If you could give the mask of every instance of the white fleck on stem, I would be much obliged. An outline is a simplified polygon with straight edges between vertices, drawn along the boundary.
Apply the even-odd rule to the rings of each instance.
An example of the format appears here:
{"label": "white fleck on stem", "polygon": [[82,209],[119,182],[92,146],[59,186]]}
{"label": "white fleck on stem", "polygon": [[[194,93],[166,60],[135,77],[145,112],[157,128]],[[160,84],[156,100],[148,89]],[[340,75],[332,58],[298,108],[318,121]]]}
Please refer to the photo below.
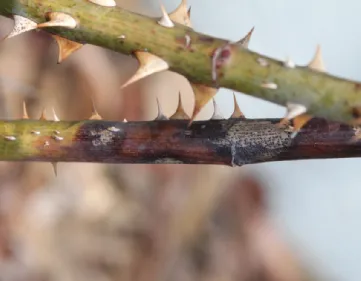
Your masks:
{"label": "white fleck on stem", "polygon": [[274,83],[268,82],[264,82],[266,83],[262,83],[261,86],[262,87],[268,89],[277,89],[278,87],[278,85]]}
{"label": "white fleck on stem", "polygon": [[90,2],[96,4],[100,6],[107,7],[112,7],[116,6],[116,2],[113,0],[87,0]]}

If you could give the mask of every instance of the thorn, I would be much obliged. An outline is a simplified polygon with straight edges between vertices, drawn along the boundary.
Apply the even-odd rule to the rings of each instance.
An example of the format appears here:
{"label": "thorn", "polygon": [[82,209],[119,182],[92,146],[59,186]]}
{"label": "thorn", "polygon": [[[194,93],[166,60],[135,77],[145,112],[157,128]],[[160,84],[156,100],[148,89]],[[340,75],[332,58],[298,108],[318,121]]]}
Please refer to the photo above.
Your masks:
{"label": "thorn", "polygon": [[163,114],[161,106],[158,98],[156,98],[157,103],[157,107],[158,113],[156,118],[154,119],[157,120],[168,120],[168,118]]}
{"label": "thorn", "polygon": [[179,6],[172,12],[169,14],[169,18],[173,21],[179,24],[184,25],[188,27],[192,27],[192,25],[190,19],[190,7],[188,11],[187,4],[187,0],[181,0],[181,2]]}
{"label": "thorn", "polygon": [[41,115],[39,119],[40,120],[47,120],[46,117],[46,110],[47,109],[43,108]]}
{"label": "thorn", "polygon": [[193,90],[195,99],[195,103],[193,112],[189,125],[189,127],[204,106],[215,96],[218,90],[219,89],[209,87],[201,84],[190,83]]}
{"label": "thorn", "polygon": [[231,114],[231,118],[245,118],[244,114],[242,112],[239,107],[236,97],[235,93],[233,93],[234,103],[234,110],[232,116]]}
{"label": "thorn", "polygon": [[139,63],[139,67],[135,74],[123,85],[121,86],[121,90],[122,89],[135,82],[150,75],[155,74],[155,73],[167,70],[169,67],[167,63],[162,59],[150,53],[143,51],[137,51],[136,50],[135,55]]}
{"label": "thorn", "polygon": [[303,127],[313,118],[311,115],[306,114],[302,114],[298,116],[296,116],[293,120],[293,124],[294,132],[299,132],[302,128]]}
{"label": "thorn", "polygon": [[77,21],[71,16],[67,14],[60,12],[49,12],[45,15],[48,20],[48,21],[37,25],[37,28],[52,27],[63,27],[71,29],[74,29],[77,25]]}
{"label": "thorn", "polygon": [[93,99],[92,100],[92,113],[89,119],[90,120],[102,120],[102,118],[98,113],[95,106]]}
{"label": "thorn", "polygon": [[168,14],[165,9],[163,5],[161,5],[162,16],[160,20],[158,22],[161,26],[169,28],[173,28],[174,26],[174,25]]}
{"label": "thorn", "polygon": [[60,121],[60,120],[56,114],[54,107],[53,109],[52,107],[53,116],[53,120],[57,122]]}
{"label": "thorn", "polygon": [[295,64],[288,56],[284,63],[284,66],[288,68],[295,68],[296,65]]}
{"label": "thorn", "polygon": [[113,0],[87,0],[90,2],[101,6],[108,7],[112,7],[116,6],[116,2]]}
{"label": "thorn", "polygon": [[287,112],[285,117],[279,122],[279,126],[282,126],[288,124],[290,120],[295,118],[307,112],[307,108],[304,105],[292,103],[288,103],[286,106],[287,108]]}
{"label": "thorn", "polygon": [[5,37],[5,39],[14,37],[28,31],[35,30],[37,27],[37,23],[24,17],[17,15],[15,15],[13,16],[14,20],[14,25],[13,29],[10,34]]}
{"label": "thorn", "polygon": [[178,104],[177,108],[175,112],[170,118],[172,120],[189,120],[190,118],[185,111],[182,104],[181,94],[179,91],[179,97]]}
{"label": "thorn", "polygon": [[260,57],[260,58],[257,59],[257,62],[263,67],[267,67],[268,65],[268,61],[265,59]]}
{"label": "thorn", "polygon": [[73,53],[79,49],[84,45],[59,36],[57,35],[52,35],[52,36],[56,41],[59,49],[58,62],[59,63],[60,63],[70,56]]}
{"label": "thorn", "polygon": [[58,168],[57,164],[59,163],[55,162],[50,163],[52,164],[53,170],[54,173],[57,178],[58,173],[57,172],[57,166]]}
{"label": "thorn", "polygon": [[250,41],[255,27],[254,27],[246,34],[247,35],[235,43],[245,48],[249,48],[248,47]]}
{"label": "thorn", "polygon": [[214,112],[211,118],[211,120],[221,120],[225,119],[218,106],[214,98],[213,97],[213,102]]}
{"label": "thorn", "polygon": [[29,118],[26,105],[25,101],[23,101],[23,114],[22,119],[29,119]]}
{"label": "thorn", "polygon": [[128,122],[127,119],[124,118],[123,122],[126,123]]}
{"label": "thorn", "polygon": [[317,45],[316,51],[314,56],[310,63],[309,62],[308,67],[314,70],[322,72],[326,71],[326,69],[323,61],[321,48],[320,45]]}

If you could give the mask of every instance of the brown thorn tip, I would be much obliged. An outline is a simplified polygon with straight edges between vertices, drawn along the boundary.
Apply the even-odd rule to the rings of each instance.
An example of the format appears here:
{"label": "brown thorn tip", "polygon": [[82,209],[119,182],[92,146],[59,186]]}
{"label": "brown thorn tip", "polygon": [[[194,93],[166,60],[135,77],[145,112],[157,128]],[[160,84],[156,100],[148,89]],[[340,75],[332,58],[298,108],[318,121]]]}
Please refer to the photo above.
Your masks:
{"label": "brown thorn tip", "polygon": [[59,49],[58,62],[59,63],[60,63],[70,56],[73,53],[79,49],[84,45],[59,36],[57,35],[52,35],[52,36],[56,41]]}
{"label": "brown thorn tip", "polygon": [[175,27],[174,26],[174,25],[168,14],[165,9],[163,5],[161,3],[160,8],[161,6],[162,15],[161,19],[158,22],[158,24],[164,27],[171,28]]}
{"label": "brown thorn tip", "polygon": [[87,0],[90,2],[101,6],[108,7],[112,7],[116,6],[116,2],[113,0]]}
{"label": "brown thorn tip", "polygon": [[157,106],[158,113],[156,118],[154,119],[157,120],[168,120],[168,118],[163,114],[161,106],[158,98],[156,98]]}
{"label": "brown thorn tip", "polygon": [[14,21],[14,25],[13,29],[5,38],[5,39],[14,37],[15,36],[19,35],[28,31],[35,30],[37,27],[37,23],[24,17],[18,15],[14,15],[13,17]]}
{"label": "brown thorn tip", "polygon": [[191,28],[192,26],[190,19],[190,7],[188,10],[187,6],[187,2],[186,0],[182,0],[180,4],[174,11],[169,14],[170,19],[175,22],[177,23]]}
{"label": "brown thorn tip", "polygon": [[181,94],[179,91],[179,95],[178,104],[177,108],[175,112],[170,118],[170,119],[177,120],[189,120],[190,118],[185,111],[183,107],[181,96]]}
{"label": "brown thorn tip", "polygon": [[45,106],[43,109],[40,117],[39,120],[47,120],[46,117],[46,111]]}
{"label": "brown thorn tip", "polygon": [[250,41],[255,28],[256,27],[252,27],[252,29],[247,33],[245,37],[244,37],[235,43],[245,48],[248,48],[249,44]]}
{"label": "brown thorn tip", "polygon": [[29,119],[28,112],[27,111],[27,107],[25,101],[23,101],[23,114],[22,119]]}
{"label": "brown thorn tip", "polygon": [[77,21],[71,16],[67,14],[60,12],[49,12],[48,14],[47,12],[47,17],[48,21],[37,25],[37,28],[52,27],[63,27],[67,28],[72,29],[76,28],[77,24]]}
{"label": "brown thorn tip", "polygon": [[214,112],[211,118],[211,120],[221,120],[225,119],[222,113],[221,112],[219,107],[216,102],[214,98],[213,97],[213,102]]}
{"label": "brown thorn tip", "polygon": [[233,93],[234,103],[234,110],[232,116],[231,114],[231,118],[245,118],[245,116],[240,109],[240,108],[237,101],[235,93]]}
{"label": "brown thorn tip", "polygon": [[54,173],[57,178],[58,173],[57,168],[58,168],[57,165],[59,163],[55,162],[50,163],[52,164],[53,170]]}
{"label": "brown thorn tip", "polygon": [[166,61],[150,53],[143,51],[137,51],[136,50],[135,55],[139,63],[139,67],[135,74],[126,82],[121,86],[121,90],[122,89],[133,83],[134,83],[150,75],[154,74],[158,72],[164,71],[169,69],[169,66]]}
{"label": "brown thorn tip", "polygon": [[319,45],[317,45],[316,51],[314,56],[310,63],[309,62],[308,67],[314,70],[322,72],[325,72],[326,70],[323,59],[322,55],[321,46]]}

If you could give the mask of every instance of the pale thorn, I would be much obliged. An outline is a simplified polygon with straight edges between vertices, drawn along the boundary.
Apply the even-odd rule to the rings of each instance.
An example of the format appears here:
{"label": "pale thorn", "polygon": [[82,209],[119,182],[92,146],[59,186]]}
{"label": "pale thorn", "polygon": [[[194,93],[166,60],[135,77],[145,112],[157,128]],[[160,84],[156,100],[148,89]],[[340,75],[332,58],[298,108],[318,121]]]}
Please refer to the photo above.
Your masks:
{"label": "pale thorn", "polygon": [[67,14],[60,12],[48,12],[46,16],[48,20],[48,21],[37,25],[37,28],[52,27],[63,27],[67,28],[72,29],[76,28],[77,24],[77,21],[71,16]]}
{"label": "pale thorn", "polygon": [[191,28],[192,26],[190,19],[190,9],[187,8],[187,0],[181,0],[181,2],[179,6],[172,12],[169,15],[170,19],[175,22],[179,24],[184,25]]}
{"label": "pale thorn", "polygon": [[179,95],[178,104],[177,108],[175,112],[170,118],[172,120],[189,120],[190,118],[185,111],[183,107],[181,96],[181,94],[179,91]]}
{"label": "pale thorn", "polygon": [[29,119],[28,112],[27,111],[27,107],[25,101],[23,101],[23,114],[22,119]]}
{"label": "pale thorn", "polygon": [[272,89],[274,90],[278,88],[278,85],[274,83],[268,82],[264,83],[263,84],[262,82],[261,87],[268,89]]}
{"label": "pale thorn", "polygon": [[46,115],[46,110],[47,109],[43,108],[41,115],[39,119],[40,120],[47,120]]}
{"label": "pale thorn", "polygon": [[286,108],[287,108],[287,112],[286,115],[279,123],[280,126],[287,124],[290,120],[303,114],[307,112],[307,107],[303,105],[294,103],[287,103]]}
{"label": "pale thorn", "polygon": [[87,0],[90,2],[96,4],[100,6],[108,7],[112,7],[116,6],[116,2],[113,0]]}
{"label": "pale thorn", "polygon": [[214,98],[213,99],[213,104],[214,110],[213,114],[211,118],[211,120],[221,120],[225,119],[222,113],[221,112],[219,107],[216,102]]}
{"label": "pale thorn", "polygon": [[150,75],[154,74],[158,72],[164,71],[169,69],[169,66],[167,62],[160,58],[150,53],[143,51],[137,51],[136,50],[135,55],[139,63],[139,67],[135,74],[126,82],[121,86],[121,90],[122,89],[135,82]]}
{"label": "pale thorn", "polygon": [[56,114],[55,110],[56,109],[52,108],[53,116],[53,120],[57,122],[61,121],[60,120]]}
{"label": "pale thorn", "polygon": [[284,66],[288,68],[295,68],[296,65],[295,64],[289,57],[287,57],[284,63]]}
{"label": "pale thorn", "polygon": [[161,3],[160,7],[161,5],[162,16],[160,20],[158,22],[161,26],[169,28],[173,28],[174,26],[174,24],[170,18],[163,5]]}
{"label": "pale thorn", "polygon": [[52,36],[56,41],[59,49],[58,62],[59,63],[60,63],[70,56],[73,53],[82,47],[84,45],[77,42],[69,40],[65,38],[61,37],[57,35],[52,35]]}
{"label": "pale thorn", "polygon": [[314,56],[310,63],[309,62],[308,67],[314,70],[321,72],[325,72],[326,70],[322,56],[322,53],[320,45],[317,45],[316,51]]}
{"label": "pale thorn", "polygon": [[56,162],[51,162],[53,169],[53,171],[56,177],[57,177],[58,173],[57,168],[58,168],[57,164],[59,163]]}
{"label": "pale thorn", "polygon": [[90,116],[89,120],[102,120],[102,118],[98,113],[94,105],[94,102],[93,104],[93,108],[91,116]]}
{"label": "pale thorn", "polygon": [[11,34],[7,35],[5,39],[8,38],[10,38],[19,35],[28,31],[35,30],[37,27],[37,23],[24,17],[17,15],[15,15],[13,16],[14,20],[14,25],[13,30],[9,33]]}
{"label": "pale thorn", "polygon": [[248,48],[249,44],[250,41],[255,27],[254,27],[246,34],[247,35],[235,43],[245,48]]}
{"label": "pale thorn", "polygon": [[124,118],[123,122],[126,123],[128,122],[126,118]]}
{"label": "pale thorn", "polygon": [[157,104],[157,109],[158,113],[156,118],[154,119],[157,120],[170,120],[163,114],[162,109],[158,98],[156,98]]}
{"label": "pale thorn", "polygon": [[231,118],[245,118],[244,114],[243,113],[240,109],[237,101],[235,93],[233,93],[234,103],[234,110],[231,116]]}

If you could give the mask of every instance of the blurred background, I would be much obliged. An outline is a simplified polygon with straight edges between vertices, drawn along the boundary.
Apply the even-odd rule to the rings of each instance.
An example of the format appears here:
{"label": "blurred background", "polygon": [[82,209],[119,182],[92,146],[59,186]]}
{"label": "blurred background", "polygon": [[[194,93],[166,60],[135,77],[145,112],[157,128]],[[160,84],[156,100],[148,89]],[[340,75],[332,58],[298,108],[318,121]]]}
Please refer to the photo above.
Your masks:
{"label": "blurred background", "polygon": [[[58,178],[49,163],[18,163],[0,162],[0,281],[73,280],[216,280],[263,281],[330,280],[357,281],[361,279],[360,263],[361,257],[361,192],[358,178],[360,159],[337,159],[270,163],[234,168],[220,166],[156,165],[58,164]],[[6,119],[20,118],[22,114],[22,101],[27,101],[29,116],[38,119],[44,106],[50,119],[52,106],[62,120],[87,119],[92,113],[92,99],[103,119],[120,120],[152,120],[157,115],[156,98],[160,100],[164,113],[168,116],[175,112],[180,91],[186,111],[190,114],[193,106],[193,95],[187,80],[174,72],[159,73],[121,90],[120,86],[135,72],[138,63],[133,59],[95,46],[86,45],[61,64],[57,64],[58,49],[53,39],[42,32],[30,32],[3,42],[0,46],[0,117]],[[361,81],[361,36],[356,26],[361,3],[353,0],[314,1],[258,0],[187,0],[192,7],[192,24],[197,31],[232,40],[239,40],[255,25],[249,48],[278,59],[292,58],[297,64],[304,65],[311,60],[317,44],[321,44],[327,69],[330,73]],[[285,108],[238,93],[238,101],[247,118],[284,117]],[[151,16],[160,16],[159,1],[119,0],[118,5],[135,12]],[[221,89],[215,99],[226,117],[231,115],[233,107],[232,91]],[[13,24],[11,20],[0,17],[0,39],[7,35]],[[205,119],[211,116],[213,107],[210,102],[197,119]],[[166,9],[171,12],[180,2],[176,0],[163,1]]]}

